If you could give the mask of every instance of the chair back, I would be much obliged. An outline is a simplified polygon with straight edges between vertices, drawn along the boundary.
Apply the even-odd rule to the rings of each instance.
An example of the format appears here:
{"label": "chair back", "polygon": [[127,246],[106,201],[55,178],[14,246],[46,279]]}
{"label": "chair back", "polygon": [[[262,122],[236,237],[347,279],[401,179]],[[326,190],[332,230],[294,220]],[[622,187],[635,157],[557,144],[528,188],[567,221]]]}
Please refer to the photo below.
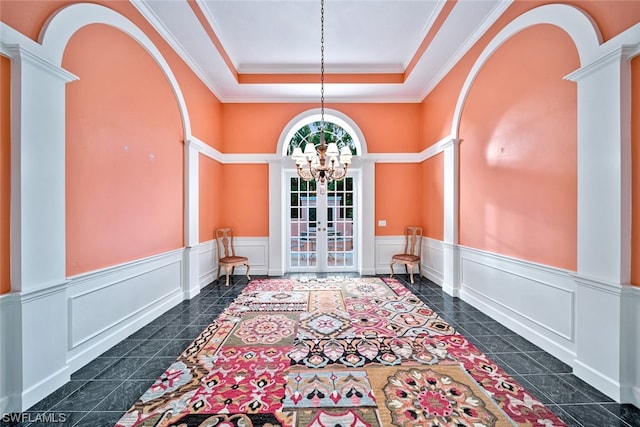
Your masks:
{"label": "chair back", "polygon": [[405,234],[405,246],[404,253],[414,255],[421,257],[422,245],[422,236],[423,232],[422,227],[414,226],[407,226]]}
{"label": "chair back", "polygon": [[233,228],[220,228],[216,230],[216,235],[218,254],[219,259],[225,258],[231,256],[235,256],[235,251],[233,233]]}

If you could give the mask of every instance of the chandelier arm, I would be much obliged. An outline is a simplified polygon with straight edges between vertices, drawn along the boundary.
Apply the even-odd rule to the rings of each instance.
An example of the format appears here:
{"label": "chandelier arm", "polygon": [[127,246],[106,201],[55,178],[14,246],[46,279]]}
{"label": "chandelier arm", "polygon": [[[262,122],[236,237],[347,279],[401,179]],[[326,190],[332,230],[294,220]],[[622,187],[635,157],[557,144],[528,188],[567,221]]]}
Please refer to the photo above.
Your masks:
{"label": "chandelier arm", "polygon": [[343,168],[335,169],[331,175],[332,175],[332,179],[336,180],[340,180],[344,178],[346,176],[348,167],[345,164]]}

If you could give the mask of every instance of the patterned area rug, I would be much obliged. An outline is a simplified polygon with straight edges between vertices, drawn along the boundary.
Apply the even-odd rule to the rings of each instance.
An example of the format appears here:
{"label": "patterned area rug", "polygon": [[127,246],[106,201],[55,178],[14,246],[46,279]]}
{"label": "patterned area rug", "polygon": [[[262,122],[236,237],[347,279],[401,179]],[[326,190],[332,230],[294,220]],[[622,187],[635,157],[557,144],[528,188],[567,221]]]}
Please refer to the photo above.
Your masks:
{"label": "patterned area rug", "polygon": [[169,426],[266,427],[311,426],[315,427],[420,426],[565,426],[557,417],[395,279],[368,278],[299,280],[288,279],[263,279],[250,282],[239,297],[211,324],[196,339],[119,421],[117,426]]}

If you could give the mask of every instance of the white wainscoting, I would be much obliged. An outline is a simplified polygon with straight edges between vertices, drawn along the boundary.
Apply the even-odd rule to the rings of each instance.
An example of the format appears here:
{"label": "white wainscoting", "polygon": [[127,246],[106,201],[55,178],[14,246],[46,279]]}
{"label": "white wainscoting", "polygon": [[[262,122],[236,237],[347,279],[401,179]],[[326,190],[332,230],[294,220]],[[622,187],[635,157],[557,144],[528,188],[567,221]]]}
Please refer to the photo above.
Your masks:
{"label": "white wainscoting", "polygon": [[628,363],[632,364],[631,369],[635,374],[631,381],[629,401],[637,407],[640,407],[640,286],[634,286],[629,293],[629,304],[628,308],[629,316],[624,321],[624,327],[629,329],[621,335],[628,337],[629,341],[628,354],[629,359]]}
{"label": "white wainscoting", "polygon": [[67,290],[69,332],[67,362],[72,372],[80,368],[108,349],[182,301],[183,257],[184,248],[170,252],[110,268],[77,276],[70,278]]}
{"label": "white wainscoting", "polygon": [[[235,250],[237,255],[246,256],[249,258],[250,271],[249,272],[250,276],[257,275],[267,275],[269,262],[269,237],[235,237],[234,242]],[[216,241],[212,240],[200,243],[198,246],[199,254],[199,280],[201,288],[209,284],[217,278],[218,259]],[[246,275],[244,267],[236,267],[234,275]],[[220,274],[224,274],[223,270]]]}
{"label": "white wainscoting", "polygon": [[[402,253],[404,249],[404,235],[399,236],[376,236],[375,241],[375,274],[391,274],[390,263],[391,259],[394,254]],[[399,269],[393,268],[398,273],[402,272],[404,275],[404,268]],[[418,274],[415,270],[414,274]]]}
{"label": "white wainscoting", "polygon": [[576,285],[571,274],[567,271],[464,247],[460,247],[460,292],[461,298],[550,353],[568,364],[573,364],[576,352],[575,338],[576,316]]}
{"label": "white wainscoting", "polygon": [[424,276],[438,285],[443,286],[444,278],[444,263],[445,249],[442,241],[424,237],[422,244],[422,271]]}
{"label": "white wainscoting", "polygon": [[215,280],[216,280],[217,270],[217,249],[215,239],[198,244],[198,261],[199,283],[201,289]]}
{"label": "white wainscoting", "polygon": [[[435,283],[441,286],[443,282],[444,260],[444,250],[442,241],[424,237],[422,241],[422,274]],[[375,239],[375,274],[391,274],[390,262],[393,255],[404,252],[405,238],[404,234],[397,236],[377,236]],[[405,274],[404,266],[401,265],[393,267],[396,274]],[[414,267],[414,274],[418,275],[418,269]]]}

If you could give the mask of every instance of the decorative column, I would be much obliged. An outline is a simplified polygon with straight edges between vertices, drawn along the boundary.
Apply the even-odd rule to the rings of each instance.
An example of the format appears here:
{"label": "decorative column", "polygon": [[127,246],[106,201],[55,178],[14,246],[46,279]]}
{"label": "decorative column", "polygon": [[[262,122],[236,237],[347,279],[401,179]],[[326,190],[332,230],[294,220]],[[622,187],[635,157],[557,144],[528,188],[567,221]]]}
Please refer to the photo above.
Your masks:
{"label": "decorative column", "polygon": [[444,166],[444,239],[443,246],[444,250],[443,263],[443,290],[448,294],[455,297],[460,297],[460,279],[459,275],[460,267],[458,244],[459,190],[459,147],[460,139],[452,138],[443,144]]}
{"label": "decorative column", "polygon": [[185,201],[184,224],[184,238],[185,244],[183,281],[182,285],[183,293],[185,299],[190,299],[200,293],[199,272],[199,162],[199,152],[198,143],[191,139],[185,141],[184,150],[184,186]]}
{"label": "decorative column", "polygon": [[375,160],[365,158],[358,159],[362,162],[361,164],[361,189],[360,194],[362,211],[360,225],[360,254],[361,259],[360,266],[360,273],[363,275],[375,275],[376,271],[375,234]]}
{"label": "decorative column", "polygon": [[[66,286],[65,227],[65,84],[78,78],[43,58],[37,46],[3,43],[1,53],[11,58],[11,277],[13,305],[10,330],[3,327],[3,344],[8,344],[3,350],[10,369],[1,366],[0,375],[6,375],[7,389],[9,395],[8,410],[25,410],[69,380],[70,376],[66,360],[68,341]],[[3,26],[3,35],[12,36],[11,31]],[[41,352],[46,348],[46,358]]]}
{"label": "decorative column", "polygon": [[567,77],[578,84],[578,251],[576,282],[576,358],[573,372],[616,400],[628,401],[628,382],[632,377],[630,340],[626,337],[628,328],[625,299],[630,278],[631,194],[631,148],[630,131],[631,81],[628,49],[617,47]]}
{"label": "decorative column", "polygon": [[270,194],[269,198],[270,202],[269,207],[269,237],[268,276],[280,276],[284,274],[284,256],[285,232],[283,228],[283,215],[287,215],[283,212],[283,202],[284,198],[283,193],[286,192],[283,181],[283,171],[282,162],[286,159],[283,157],[269,160],[269,184]]}

